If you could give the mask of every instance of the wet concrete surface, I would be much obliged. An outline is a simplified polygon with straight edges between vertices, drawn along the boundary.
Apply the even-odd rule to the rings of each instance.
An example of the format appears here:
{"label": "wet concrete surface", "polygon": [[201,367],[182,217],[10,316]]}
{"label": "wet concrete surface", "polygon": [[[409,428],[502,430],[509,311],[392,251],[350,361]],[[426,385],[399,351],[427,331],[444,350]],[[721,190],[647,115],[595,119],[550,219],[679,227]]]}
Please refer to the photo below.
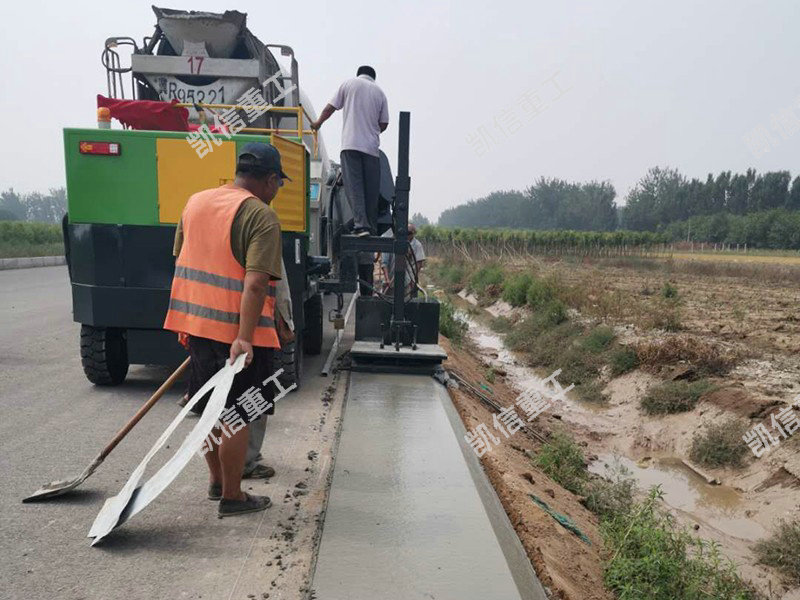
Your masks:
{"label": "wet concrete surface", "polygon": [[[48,481],[77,475],[169,374],[165,368],[133,366],[124,385],[112,388],[93,387],[84,377],[80,363],[78,339],[79,325],[72,321],[70,294],[65,266],[0,272],[0,466],[2,473],[0,525],[0,598],[77,600],[156,599],[204,599],[305,598],[302,572],[310,572],[313,555],[313,540],[331,461],[329,449],[335,436],[336,411],[342,403],[321,401],[331,380],[317,376],[325,356],[306,357],[304,387],[281,402],[268,425],[263,455],[278,473],[268,482],[253,479],[244,489],[271,496],[274,506],[265,512],[222,520],[216,518],[216,504],[206,499],[207,470],[201,459],[193,459],[168,489],[149,507],[93,548],[86,535],[105,498],[117,493],[130,473],[178,411],[176,401],[183,393],[185,385],[181,383],[158,402],[91,478],[72,495],[41,504],[21,504],[21,499]],[[189,419],[176,431],[176,443],[196,421]],[[325,348],[330,347],[332,330],[326,328]]]}
{"label": "wet concrete surface", "polygon": [[509,599],[534,597],[525,592],[521,595],[473,479],[443,403],[450,401],[445,390],[429,376],[352,373],[351,380],[313,587],[319,600],[404,599]]}

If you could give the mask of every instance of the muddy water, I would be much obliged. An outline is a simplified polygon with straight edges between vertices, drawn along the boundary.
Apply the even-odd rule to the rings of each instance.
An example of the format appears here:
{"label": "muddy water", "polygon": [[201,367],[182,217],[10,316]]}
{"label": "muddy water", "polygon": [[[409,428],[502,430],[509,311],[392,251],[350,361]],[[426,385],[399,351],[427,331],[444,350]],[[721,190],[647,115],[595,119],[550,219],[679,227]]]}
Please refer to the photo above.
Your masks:
{"label": "muddy water", "polygon": [[588,466],[590,472],[612,479],[621,467],[636,480],[640,488],[644,490],[659,485],[664,495],[664,502],[669,506],[688,515],[696,521],[710,526],[730,536],[748,540],[761,539],[767,532],[757,523],[741,516],[743,511],[741,495],[731,487],[720,485],[710,485],[705,480],[683,464],[679,458],[667,457],[635,462],[626,457],[610,455],[601,455]]}
{"label": "muddy water", "polygon": [[[638,463],[628,457],[616,455],[602,455],[590,464],[589,470],[598,475],[611,477],[621,465],[635,480],[640,489],[645,490],[657,485],[661,486],[666,504],[695,522],[715,529],[726,536],[749,541],[764,537],[767,532],[758,523],[743,516],[743,500],[739,492],[730,487],[709,484],[675,457],[660,457]],[[462,297],[452,299],[460,311],[460,315],[469,325],[469,338],[491,358],[489,362],[503,368],[515,389],[522,390],[547,377],[549,373],[522,365],[514,354],[505,347],[501,337],[485,325],[481,317],[471,315],[466,311],[472,304]],[[577,401],[571,394],[567,394],[567,400],[555,409],[569,422],[590,426],[592,430],[615,435],[619,434],[619,423],[610,415],[606,415],[608,407]],[[570,383],[562,381],[565,388]]]}

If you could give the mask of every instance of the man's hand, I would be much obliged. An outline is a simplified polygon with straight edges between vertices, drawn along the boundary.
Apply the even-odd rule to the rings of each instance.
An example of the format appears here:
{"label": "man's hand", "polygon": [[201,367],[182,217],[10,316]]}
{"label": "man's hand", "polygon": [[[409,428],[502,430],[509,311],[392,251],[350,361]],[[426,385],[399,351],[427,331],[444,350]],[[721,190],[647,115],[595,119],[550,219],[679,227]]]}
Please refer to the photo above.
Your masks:
{"label": "man's hand", "polygon": [[277,322],[277,332],[281,345],[284,345],[294,340],[295,339],[295,335],[286,322],[280,315],[278,315]]}
{"label": "man's hand", "polygon": [[253,347],[251,342],[238,338],[233,341],[231,345],[229,360],[232,364],[238,356],[246,352],[245,367],[251,364],[253,357]]}
{"label": "man's hand", "polygon": [[310,128],[314,131],[318,131],[320,128],[322,124],[319,120],[310,123]]}

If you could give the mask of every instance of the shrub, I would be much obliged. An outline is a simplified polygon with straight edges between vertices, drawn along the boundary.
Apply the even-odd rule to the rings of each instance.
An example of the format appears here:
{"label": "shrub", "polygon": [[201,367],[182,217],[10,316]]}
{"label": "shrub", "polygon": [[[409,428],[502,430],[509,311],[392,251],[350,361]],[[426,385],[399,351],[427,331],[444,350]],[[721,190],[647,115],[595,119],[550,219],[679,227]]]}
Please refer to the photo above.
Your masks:
{"label": "shrub", "polygon": [[616,377],[638,367],[638,357],[636,353],[632,348],[626,347],[619,347],[611,354],[610,363],[612,376]]}
{"label": "shrub", "polygon": [[741,466],[742,460],[748,449],[741,439],[746,430],[746,425],[738,419],[732,418],[723,422],[710,424],[702,431],[694,434],[690,451],[690,458],[694,461],[709,467],[732,466],[736,467]]}
{"label": "shrub", "polygon": [[556,295],[555,285],[550,281],[536,278],[532,281],[529,286],[526,293],[526,302],[531,308],[536,309],[548,303],[554,299]]}
{"label": "shrub", "polygon": [[455,293],[461,290],[465,285],[468,278],[468,270],[464,264],[460,263],[450,263],[444,262],[438,267],[434,273],[434,277],[438,280],[445,290],[451,293]]}
{"label": "shrub", "polygon": [[754,548],[754,552],[760,563],[776,568],[794,585],[800,584],[800,521],[780,521],[776,530],[770,537],[757,543]]}
{"label": "shrub", "polygon": [[657,506],[662,494],[658,488],[654,488],[643,502],[633,505],[628,513],[610,514],[600,525],[606,545],[614,552],[605,567],[604,579],[607,586],[620,598],[632,599],[669,600],[683,599],[690,600],[757,600],[760,596],[737,576],[734,564],[721,555],[717,544],[705,542],[676,527],[672,518]]}
{"label": "shrub", "polygon": [[609,479],[596,475],[592,476],[585,489],[583,504],[602,519],[629,514],[634,502],[634,495],[636,491],[636,482],[631,476],[629,471],[620,465],[612,471],[613,477]]}
{"label": "shrub", "polygon": [[460,344],[463,340],[465,334],[468,329],[468,324],[456,314],[456,310],[450,302],[442,301],[440,304],[439,327],[439,332],[456,344]]}
{"label": "shrub", "polygon": [[560,300],[552,299],[543,306],[539,312],[539,317],[544,321],[542,322],[552,326],[557,325],[567,320],[566,306]]}
{"label": "shrub", "polygon": [[676,299],[679,297],[679,293],[677,287],[667,280],[663,285],[661,291],[661,296],[665,299]]}
{"label": "shrub", "polygon": [[543,445],[533,460],[534,464],[555,481],[572,493],[581,494],[588,477],[588,472],[585,467],[585,460],[581,448],[575,443],[573,439],[563,432],[555,432],[547,443]]}
{"label": "shrub", "polygon": [[598,354],[606,350],[616,336],[612,328],[602,325],[595,328],[587,334],[583,341],[583,347],[587,350],[593,353]]}
{"label": "shrub", "polygon": [[529,274],[523,273],[512,276],[504,282],[502,290],[502,299],[513,306],[517,307],[525,305],[526,303],[528,289],[533,282],[533,277]]}
{"label": "shrub", "polygon": [[511,320],[504,316],[499,316],[490,320],[490,328],[494,331],[498,333],[507,333],[511,331],[513,324]]}
{"label": "shrub", "polygon": [[711,384],[705,380],[699,380],[691,383],[684,381],[671,381],[665,382],[650,389],[641,401],[641,407],[649,414],[668,414],[688,411],[693,409],[702,395],[712,389]]}
{"label": "shrub", "polygon": [[642,343],[636,347],[636,354],[643,365],[654,367],[686,361],[699,371],[708,374],[723,375],[735,365],[741,357],[737,350],[698,337],[686,335],[670,336],[663,340]]}
{"label": "shrub", "polygon": [[502,285],[504,278],[503,268],[498,265],[490,264],[482,267],[475,272],[471,277],[469,281],[469,285],[470,289],[479,295],[485,294],[489,288],[498,288]]}
{"label": "shrub", "polygon": [[[607,402],[608,398],[603,393],[603,385],[597,381],[589,381],[580,385],[575,388],[578,397],[581,401],[599,404]],[[567,380],[565,376],[565,381]]]}

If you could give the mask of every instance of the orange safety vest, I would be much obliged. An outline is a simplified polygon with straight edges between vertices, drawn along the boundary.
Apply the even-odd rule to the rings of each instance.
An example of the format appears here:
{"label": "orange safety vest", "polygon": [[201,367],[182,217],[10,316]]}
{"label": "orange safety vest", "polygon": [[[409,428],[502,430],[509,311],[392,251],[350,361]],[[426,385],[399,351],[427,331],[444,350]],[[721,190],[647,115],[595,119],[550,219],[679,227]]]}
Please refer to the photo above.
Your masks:
{"label": "orange safety vest", "polygon": [[[164,325],[165,329],[231,344],[238,336],[242,292],[244,287],[245,268],[236,260],[231,249],[231,226],[241,204],[254,194],[228,183],[222,187],[202,191],[191,196],[182,214],[184,240],[176,264],[167,316]],[[253,346],[279,348],[280,344],[275,325],[276,280],[271,280],[265,302],[252,339]]]}

